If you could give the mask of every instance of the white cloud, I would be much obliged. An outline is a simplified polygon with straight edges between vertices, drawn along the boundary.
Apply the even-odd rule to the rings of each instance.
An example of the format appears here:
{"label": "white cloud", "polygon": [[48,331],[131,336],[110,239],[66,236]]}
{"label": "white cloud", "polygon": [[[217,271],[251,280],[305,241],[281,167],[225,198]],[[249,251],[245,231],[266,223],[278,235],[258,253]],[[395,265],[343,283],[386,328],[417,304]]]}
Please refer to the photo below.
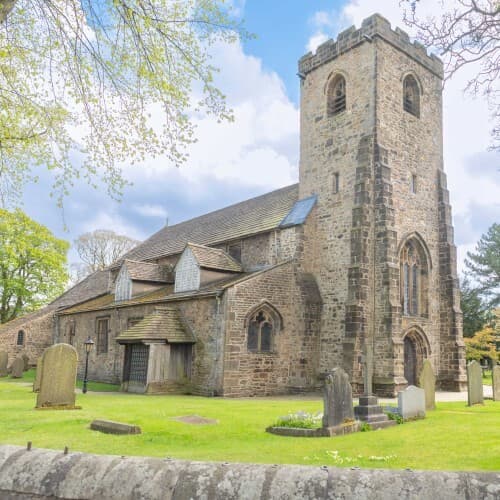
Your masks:
{"label": "white cloud", "polygon": [[100,229],[109,229],[120,235],[125,235],[138,240],[143,240],[148,236],[135,226],[131,224],[120,215],[112,211],[106,212],[101,211],[96,213],[93,217],[85,221],[82,225],[82,232],[91,232]]}
{"label": "white cloud", "polygon": [[332,37],[330,37],[326,34],[322,32],[316,32],[315,34],[310,37],[306,47],[307,51],[314,53],[315,53],[317,47]]}
{"label": "white cloud", "polygon": [[132,210],[136,213],[143,216],[148,217],[157,217],[165,219],[167,217],[168,213],[165,208],[159,205],[153,204],[132,204]]}

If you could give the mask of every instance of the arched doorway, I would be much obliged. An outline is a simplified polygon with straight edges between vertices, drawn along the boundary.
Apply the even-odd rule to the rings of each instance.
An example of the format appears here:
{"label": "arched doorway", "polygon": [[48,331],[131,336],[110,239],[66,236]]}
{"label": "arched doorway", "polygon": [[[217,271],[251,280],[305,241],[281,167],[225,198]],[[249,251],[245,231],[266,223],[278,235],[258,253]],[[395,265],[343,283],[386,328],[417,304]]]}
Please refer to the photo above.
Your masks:
{"label": "arched doorway", "polygon": [[414,340],[411,337],[407,336],[404,339],[404,375],[409,385],[417,385],[417,352]]}
{"label": "arched doorway", "polygon": [[424,332],[418,327],[413,327],[408,330],[403,339],[404,347],[404,375],[409,385],[418,385],[418,378],[423,366],[423,361],[430,356],[430,347]]}

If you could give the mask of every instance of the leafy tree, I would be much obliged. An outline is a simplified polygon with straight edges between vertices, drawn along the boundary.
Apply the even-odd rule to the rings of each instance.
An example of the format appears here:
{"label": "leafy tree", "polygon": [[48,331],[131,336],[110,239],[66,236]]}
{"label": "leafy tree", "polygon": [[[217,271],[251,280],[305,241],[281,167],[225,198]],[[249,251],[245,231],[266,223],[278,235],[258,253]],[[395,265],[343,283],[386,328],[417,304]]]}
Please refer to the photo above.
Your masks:
{"label": "leafy tree", "polygon": [[62,293],[67,280],[66,263],[66,255],[68,248],[68,243],[55,237],[47,228],[32,220],[19,209],[12,212],[0,209],[0,324],[11,320],[24,313],[34,310],[47,303]]}
{"label": "leafy tree", "polygon": [[494,307],[500,303],[500,224],[494,223],[480,239],[476,246],[475,253],[468,252],[465,264],[469,269],[471,274],[478,283],[480,292],[488,299],[490,307]]}
{"label": "leafy tree", "polygon": [[471,337],[486,326],[491,324],[494,318],[488,303],[484,299],[479,289],[473,286],[468,278],[464,276],[461,281],[460,287],[461,295],[461,308],[463,315],[463,333],[465,337]]}
{"label": "leafy tree", "polygon": [[496,349],[496,337],[495,332],[492,327],[487,327],[477,332],[472,338],[464,338],[466,347],[466,357],[467,361],[474,360],[480,361],[484,359],[490,360],[490,364],[494,364],[500,358]]}
{"label": "leafy tree", "polygon": [[[74,243],[79,256],[85,265],[83,274],[87,275],[98,270],[104,269],[117,260],[128,251],[141,242],[125,236],[117,234],[113,231],[103,229],[83,234],[76,239]],[[80,274],[83,272],[80,268]]]}
{"label": "leafy tree", "polygon": [[474,95],[481,93],[485,95],[491,108],[494,127],[492,131],[493,149],[500,149],[500,9],[500,2],[496,0],[466,0],[440,1],[443,8],[441,16],[422,19],[418,17],[418,0],[403,0],[412,7],[404,16],[406,24],[417,29],[417,39],[427,47],[437,49],[444,63],[446,79],[450,78],[462,68],[468,65],[474,65],[475,75],[467,84],[465,90],[470,92]]}
{"label": "leafy tree", "polygon": [[[76,178],[82,177],[94,185],[99,178],[104,180],[111,196],[119,197],[125,184],[119,164],[141,161],[146,156],[163,156],[170,164],[180,165],[186,158],[186,146],[195,140],[190,114],[202,112],[212,114],[220,120],[231,119],[224,97],[214,84],[215,67],[210,63],[209,46],[217,42],[234,42],[245,33],[222,0],[0,0],[0,204],[14,204],[25,183],[36,178],[37,168],[44,165],[54,174],[54,193],[60,203]],[[155,127],[153,121],[162,123],[161,129]]]}

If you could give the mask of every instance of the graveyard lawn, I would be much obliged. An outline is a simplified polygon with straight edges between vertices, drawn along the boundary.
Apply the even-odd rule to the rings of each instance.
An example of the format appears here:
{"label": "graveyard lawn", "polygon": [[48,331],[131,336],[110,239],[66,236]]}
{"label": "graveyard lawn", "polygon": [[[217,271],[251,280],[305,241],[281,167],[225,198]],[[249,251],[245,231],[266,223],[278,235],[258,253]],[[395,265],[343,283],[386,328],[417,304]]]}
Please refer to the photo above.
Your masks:
{"label": "graveyard lawn", "polygon": [[[283,463],[348,467],[453,470],[500,470],[500,402],[487,401],[481,406],[467,407],[464,402],[450,403],[438,403],[436,411],[428,412],[428,418],[378,431],[362,432],[334,438],[298,438],[277,436],[267,433],[263,430],[283,415],[301,410],[314,413],[322,409],[322,399],[229,399],[186,396],[146,396],[114,392],[78,394],[76,404],[82,406],[82,410],[34,410],[36,396],[24,380],[20,384],[4,378],[0,380],[0,443],[23,445],[32,440],[33,447],[63,450],[66,445],[70,450],[104,454],[170,457],[181,459],[265,463]],[[91,431],[88,426],[95,419],[113,420],[142,427],[142,434],[117,436]],[[194,415],[219,421],[214,425],[193,425],[172,418]],[[186,419],[197,422],[199,418]]]}

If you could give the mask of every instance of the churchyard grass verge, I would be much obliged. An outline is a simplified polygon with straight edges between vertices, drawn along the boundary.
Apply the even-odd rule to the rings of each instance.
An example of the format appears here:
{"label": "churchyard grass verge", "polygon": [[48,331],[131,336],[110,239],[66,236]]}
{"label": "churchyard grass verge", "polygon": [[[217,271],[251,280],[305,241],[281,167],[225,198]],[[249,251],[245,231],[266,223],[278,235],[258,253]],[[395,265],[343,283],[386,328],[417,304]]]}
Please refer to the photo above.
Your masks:
{"label": "churchyard grass verge", "polygon": [[[467,407],[465,402],[437,403],[437,410],[428,412],[425,419],[378,431],[360,432],[338,437],[304,438],[272,435],[264,430],[282,415],[303,411],[313,415],[322,410],[322,399],[292,399],[280,398],[230,399],[187,396],[147,396],[115,392],[78,394],[75,402],[83,409],[66,411],[34,410],[35,396],[25,378],[18,383],[3,377],[0,381],[0,443],[22,445],[31,440],[34,448],[65,449],[102,454],[150,456],[195,460],[267,463],[283,463],[348,467],[453,470],[500,471],[500,402],[486,401],[484,405]],[[88,429],[93,419],[107,419],[141,426],[143,434],[122,436],[104,434]],[[173,417],[196,415],[219,421],[217,425],[191,425],[176,421]]]}

